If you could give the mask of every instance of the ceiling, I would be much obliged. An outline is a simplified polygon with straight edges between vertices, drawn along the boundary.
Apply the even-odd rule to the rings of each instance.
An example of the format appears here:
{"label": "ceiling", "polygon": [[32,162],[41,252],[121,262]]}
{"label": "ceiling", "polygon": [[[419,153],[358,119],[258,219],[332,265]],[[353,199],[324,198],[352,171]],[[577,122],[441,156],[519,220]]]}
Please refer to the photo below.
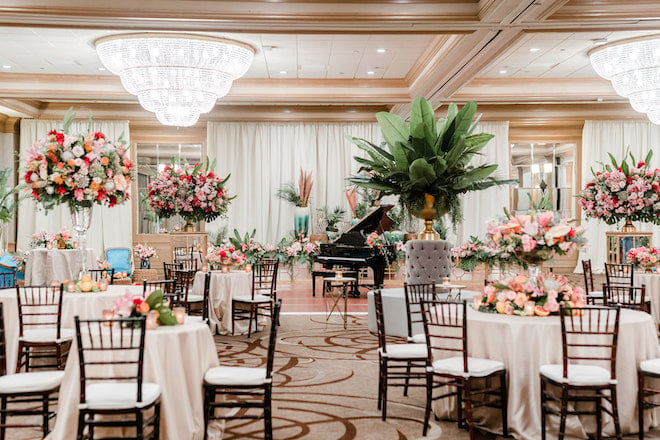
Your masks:
{"label": "ceiling", "polygon": [[94,50],[94,40],[105,35],[139,31],[181,31],[228,37],[249,43],[258,50],[251,68],[202,120],[373,120],[376,111],[389,110],[407,116],[411,99],[423,95],[437,108],[448,102],[478,101],[485,117],[535,121],[551,118],[645,118],[614,93],[608,81],[598,77],[588,63],[587,52],[598,43],[660,32],[660,4],[655,0],[439,0],[368,0],[364,1],[278,0],[187,0],[89,2],[82,0],[0,0],[0,113],[8,117],[59,118],[68,107],[92,111],[97,118],[118,118],[150,124],[156,117],[140,108],[136,98],[124,91],[118,78],[104,70]]}

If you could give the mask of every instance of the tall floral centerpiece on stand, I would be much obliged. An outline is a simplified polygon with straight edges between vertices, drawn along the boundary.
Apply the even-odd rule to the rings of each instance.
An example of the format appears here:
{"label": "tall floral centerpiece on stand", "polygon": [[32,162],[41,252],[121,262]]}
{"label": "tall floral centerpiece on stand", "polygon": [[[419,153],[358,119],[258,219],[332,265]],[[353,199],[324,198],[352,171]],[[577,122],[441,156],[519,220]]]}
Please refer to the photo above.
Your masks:
{"label": "tall floral centerpiece on stand", "polygon": [[231,200],[225,188],[226,183],[230,176],[223,178],[217,177],[212,170],[215,165],[215,159],[212,163],[207,159],[204,164],[196,163],[192,168],[188,163],[178,167],[173,160],[171,165],[167,165],[147,187],[150,207],[161,218],[168,218],[178,214],[187,221],[183,231],[190,232],[194,231],[194,223],[201,221],[209,222],[225,215]]}
{"label": "tall floral centerpiece on stand", "polygon": [[531,282],[535,281],[539,274],[541,264],[553,258],[555,254],[562,255],[582,247],[586,241],[583,236],[584,230],[579,226],[574,225],[572,221],[560,218],[551,211],[512,216],[508,215],[504,221],[495,221],[488,224],[488,240],[504,251],[514,255],[521,266],[528,268]]}
{"label": "tall floral centerpiece on stand", "polygon": [[468,102],[459,110],[455,103],[448,106],[446,117],[436,121],[434,110],[429,102],[420,97],[413,101],[409,124],[397,114],[379,111],[376,116],[386,143],[379,146],[364,139],[353,137],[349,138],[355,145],[367,153],[368,157],[353,156],[361,166],[357,175],[348,179],[355,185],[380,191],[382,196],[398,194],[400,202],[410,213],[425,220],[425,230],[419,238],[438,239],[438,235],[433,229],[433,221],[439,214],[441,223],[443,214],[448,214],[454,226],[462,220],[461,194],[481,190],[498,185],[512,183],[516,180],[501,180],[492,175],[497,169],[497,164],[469,165],[472,158],[481,151],[494,136],[486,133],[474,133],[478,120],[474,119],[477,106],[475,102]]}
{"label": "tall floral centerpiece on stand", "polygon": [[600,171],[592,171],[594,178],[586,184],[584,189],[578,196],[578,202],[585,213],[585,217],[601,220],[611,226],[625,220],[623,232],[634,232],[635,228],[631,222],[635,221],[660,224],[660,169],[650,169],[649,164],[653,154],[652,149],[643,161],[636,161],[632,153],[628,153],[620,163],[610,154],[611,164],[603,164]]}
{"label": "tall floral centerpiece on stand", "polygon": [[62,131],[52,129],[46,137],[38,140],[23,158],[23,177],[32,197],[47,211],[63,203],[67,204],[71,214],[73,226],[82,255],[82,273],[86,272],[85,244],[87,231],[90,225],[93,204],[106,205],[110,207],[122,204],[129,199],[129,191],[133,165],[128,156],[128,149],[121,137],[117,142],[108,141],[102,132],[75,134],[69,134],[69,129],[75,117],[75,113],[70,109],[65,116]]}

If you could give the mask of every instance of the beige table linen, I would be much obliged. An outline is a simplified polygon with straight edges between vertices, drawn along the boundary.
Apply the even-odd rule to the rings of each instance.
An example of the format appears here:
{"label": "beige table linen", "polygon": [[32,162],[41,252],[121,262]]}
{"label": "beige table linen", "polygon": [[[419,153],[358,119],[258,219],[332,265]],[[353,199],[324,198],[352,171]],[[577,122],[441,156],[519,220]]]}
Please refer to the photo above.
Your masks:
{"label": "beige table linen", "polygon": [[[252,273],[243,271],[231,271],[227,272],[215,271],[211,271],[211,276],[209,298],[210,303],[209,312],[209,318],[211,331],[221,334],[232,334],[232,297],[240,295],[250,295],[252,278]],[[195,295],[203,295],[203,290],[205,273],[198,271],[195,277],[192,292]],[[236,321],[236,328],[234,334],[239,335],[248,333],[248,320]],[[262,329],[265,321],[259,321],[260,330]]]}
{"label": "beige table linen", "polygon": [[[81,251],[78,249],[35,249],[31,251],[26,263],[25,285],[49,285],[52,280],[56,280],[60,281],[76,279],[81,269]],[[96,263],[95,256],[92,248],[85,251],[87,262],[87,268],[96,268]]]}
{"label": "beige table linen", "polygon": [[[204,436],[203,403],[203,377],[207,369],[219,365],[215,343],[207,325],[198,320],[187,318],[184,325],[174,326],[162,326],[154,330],[147,330],[145,340],[144,381],[158,383],[161,388],[161,415],[160,438],[164,440],[202,440]],[[62,384],[60,389],[57,419],[53,430],[47,439],[52,440],[75,440],[78,420],[78,405],[80,397],[80,386],[79,365],[77,351],[74,347],[68,359]],[[216,440],[222,437],[221,424],[214,423],[208,437]]]}
{"label": "beige table linen", "polygon": [[[128,291],[133,295],[142,296],[142,286],[119,286],[111,285],[106,292],[84,293],[72,293],[64,292],[62,304],[62,327],[74,329],[74,316],[78,315],[84,319],[101,318],[103,309],[112,308],[114,301]],[[0,289],[0,300],[3,304],[5,324],[5,333],[7,353],[7,371],[14,371],[16,367],[18,346],[19,325],[18,318],[18,310],[16,289]]]}
{"label": "beige table linen", "polygon": [[[515,439],[538,440],[541,436],[540,386],[539,367],[543,364],[562,364],[562,350],[560,320],[558,316],[542,317],[522,317],[478,312],[468,307],[469,356],[497,360],[504,363],[508,373],[508,412],[509,432]],[[660,357],[654,321],[650,314],[629,310],[621,310],[617,357],[618,404],[621,426],[623,434],[637,432],[637,367],[640,361]],[[586,423],[586,430],[593,433],[595,428],[594,416],[579,420],[571,416],[567,420],[567,435],[579,438],[588,438],[580,422]],[[434,412],[441,418],[455,417],[455,399],[443,399],[436,402]],[[501,428],[499,412],[493,410],[479,421],[499,432]],[[613,435],[613,424],[610,417],[605,417],[604,434]],[[558,418],[548,417],[548,429],[555,433],[558,428]],[[650,410],[646,415],[647,429],[652,417]],[[484,414],[478,409],[477,414]]]}
{"label": "beige table linen", "polygon": [[653,316],[657,325],[660,325],[660,273],[635,273],[634,278],[634,282],[635,286],[646,285],[646,300],[651,302],[651,313]]}

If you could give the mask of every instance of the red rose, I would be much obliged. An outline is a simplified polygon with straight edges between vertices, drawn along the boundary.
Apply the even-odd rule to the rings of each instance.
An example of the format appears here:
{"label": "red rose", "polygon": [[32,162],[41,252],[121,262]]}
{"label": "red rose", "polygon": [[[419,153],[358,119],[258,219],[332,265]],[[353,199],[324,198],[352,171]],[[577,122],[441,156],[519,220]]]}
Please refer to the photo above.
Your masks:
{"label": "red rose", "polygon": [[52,130],[48,133],[49,137],[51,135],[56,135],[57,133],[58,132],[54,129]]}
{"label": "red rose", "polygon": [[627,183],[629,184],[632,183],[632,179],[633,181],[632,177],[629,176],[627,179]]}
{"label": "red rose", "polygon": [[60,133],[56,133],[55,135],[56,139],[56,142],[61,145],[63,145],[64,139],[64,134]]}
{"label": "red rose", "polygon": [[33,197],[37,200],[39,200],[39,192],[38,194],[37,190],[32,190]]}
{"label": "red rose", "polygon": [[66,192],[66,188],[65,190],[64,186],[58,186],[57,191],[58,194],[61,195],[65,194]]}
{"label": "red rose", "polygon": [[641,167],[645,166],[645,162],[641,161],[639,163],[638,161],[637,168],[641,168]]}
{"label": "red rose", "polygon": [[31,177],[32,171],[27,171],[25,175],[25,182],[29,184],[31,181]]}
{"label": "red rose", "polygon": [[133,304],[137,306],[138,306],[142,303],[142,299],[140,298],[134,298],[133,300]]}
{"label": "red rose", "polygon": [[97,139],[106,139],[105,135],[101,132],[97,132],[95,133],[94,134],[94,138]]}

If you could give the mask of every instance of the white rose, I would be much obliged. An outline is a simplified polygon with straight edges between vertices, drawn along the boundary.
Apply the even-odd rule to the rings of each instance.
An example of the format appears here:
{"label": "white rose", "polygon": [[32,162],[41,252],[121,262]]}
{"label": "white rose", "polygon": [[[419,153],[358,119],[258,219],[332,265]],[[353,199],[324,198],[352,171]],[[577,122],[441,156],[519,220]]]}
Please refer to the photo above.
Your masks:
{"label": "white rose", "polygon": [[64,151],[62,154],[62,160],[65,162],[74,158],[73,153],[70,151]]}
{"label": "white rose", "polygon": [[72,152],[76,157],[80,157],[85,154],[85,152],[83,148],[78,145],[74,147],[73,146]]}
{"label": "white rose", "polygon": [[51,186],[47,186],[45,189],[48,194],[53,194],[54,192],[54,188]]}
{"label": "white rose", "polygon": [[111,180],[108,180],[104,186],[104,187],[107,192],[111,192],[113,191],[115,187],[115,183]]}

